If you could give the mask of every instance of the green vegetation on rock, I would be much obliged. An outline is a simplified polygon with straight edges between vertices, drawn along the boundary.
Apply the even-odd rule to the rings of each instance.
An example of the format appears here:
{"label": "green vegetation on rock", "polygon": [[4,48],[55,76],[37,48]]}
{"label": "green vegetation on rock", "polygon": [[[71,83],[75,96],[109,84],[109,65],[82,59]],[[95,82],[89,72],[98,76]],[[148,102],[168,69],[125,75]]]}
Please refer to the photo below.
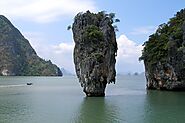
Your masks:
{"label": "green vegetation on rock", "polygon": [[[117,45],[115,32],[117,28],[114,24],[115,22],[119,22],[119,19],[115,19],[115,15],[114,13],[106,14],[107,13],[103,11],[96,13],[92,13],[88,11],[84,13],[78,13],[75,17],[74,22],[72,26],[73,36],[75,44],[74,53],[74,60],[76,71],[77,76],[81,85],[84,89],[83,91],[85,92],[87,96],[104,96],[105,94],[105,90],[107,83],[115,83],[115,79],[116,73],[115,67],[116,59],[115,59],[117,52]],[[67,28],[70,29],[70,26]]]}
{"label": "green vegetation on rock", "polygon": [[94,42],[98,41],[99,41],[99,42],[103,40],[103,34],[98,27],[94,25],[90,25],[89,27],[88,25],[84,31],[84,35],[83,36],[85,41],[96,41]]}
{"label": "green vegetation on rock", "polygon": [[138,59],[140,60],[144,60],[145,67],[147,80],[147,87],[150,88],[154,89],[181,90],[185,90],[185,59],[185,9],[180,10],[182,11],[177,12],[177,14],[166,23],[160,25],[154,34],[150,35],[149,40],[144,43],[144,48],[142,54],[142,56]]}
{"label": "green vegetation on rock", "polygon": [[165,23],[160,25],[157,30],[154,34],[150,35],[149,40],[145,42],[144,47],[145,45],[141,58],[140,56],[140,60],[146,60],[152,64],[154,64],[160,61],[166,61],[169,55],[168,52],[169,48],[170,48],[173,46],[179,48],[183,47],[184,43],[182,46],[183,40],[183,24],[185,20],[184,10],[183,9],[174,16],[176,17],[171,18],[169,22],[167,24]]}
{"label": "green vegetation on rock", "polygon": [[52,61],[46,61],[39,57],[31,46],[28,40],[24,38],[24,37],[20,32],[19,30],[15,28],[7,18],[2,15],[0,15],[0,75],[16,75],[23,76],[21,75],[28,76],[55,76],[62,75],[62,74],[59,68],[55,65],[50,62]]}

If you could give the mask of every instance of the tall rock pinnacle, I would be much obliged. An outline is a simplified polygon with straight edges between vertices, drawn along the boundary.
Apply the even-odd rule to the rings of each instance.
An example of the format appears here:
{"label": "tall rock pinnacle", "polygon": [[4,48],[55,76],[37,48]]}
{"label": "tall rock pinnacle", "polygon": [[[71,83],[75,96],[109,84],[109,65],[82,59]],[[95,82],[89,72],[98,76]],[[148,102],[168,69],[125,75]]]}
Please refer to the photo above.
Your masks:
{"label": "tall rock pinnacle", "polygon": [[75,16],[73,26],[72,24],[73,37],[75,42],[74,55],[74,61],[77,77],[78,77],[84,92],[85,92],[87,96],[105,96],[105,90],[107,83],[115,83],[115,78],[116,74],[115,67],[116,59],[115,59],[117,52],[117,45],[115,33],[115,29],[112,25],[114,22],[114,13],[108,14],[103,13],[105,12],[100,12],[96,14],[95,14],[88,11],[85,13],[80,13]]}

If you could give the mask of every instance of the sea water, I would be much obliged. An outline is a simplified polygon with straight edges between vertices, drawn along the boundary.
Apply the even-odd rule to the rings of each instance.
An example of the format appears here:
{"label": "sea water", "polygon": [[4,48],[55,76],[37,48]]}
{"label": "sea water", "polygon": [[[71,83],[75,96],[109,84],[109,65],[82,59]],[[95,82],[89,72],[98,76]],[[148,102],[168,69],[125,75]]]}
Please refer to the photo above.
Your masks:
{"label": "sea water", "polygon": [[[116,84],[109,84],[106,89],[106,97],[85,97],[84,93],[83,93],[77,78],[75,76],[53,77],[0,77],[0,123],[185,123],[185,92],[152,91],[147,91],[145,87],[146,83],[144,76],[138,75],[140,76],[118,76],[117,79]],[[33,85],[26,85],[26,83],[33,83]]]}

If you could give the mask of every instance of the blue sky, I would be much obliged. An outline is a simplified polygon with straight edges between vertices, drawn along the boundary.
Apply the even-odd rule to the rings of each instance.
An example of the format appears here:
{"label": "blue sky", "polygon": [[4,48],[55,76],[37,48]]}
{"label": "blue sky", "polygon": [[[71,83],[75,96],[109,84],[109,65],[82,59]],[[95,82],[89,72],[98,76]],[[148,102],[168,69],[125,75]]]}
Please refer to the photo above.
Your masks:
{"label": "blue sky", "polygon": [[185,7],[185,0],[31,0],[27,1],[23,0],[1,0],[0,5],[0,10],[1,14],[5,15],[23,34],[29,41],[38,54],[38,55],[47,60],[50,59],[56,64],[60,67],[64,67],[73,73],[74,69],[73,60],[72,56],[74,43],[73,45],[72,33],[66,29],[68,25],[72,24],[74,16],[79,12],[89,10],[95,12],[103,10],[116,13],[117,18],[118,18],[122,21],[116,25],[119,27],[119,32],[117,32],[118,50],[117,64],[116,66],[118,73],[139,72],[143,72],[144,70],[143,63],[138,63],[138,58],[141,54],[142,46],[143,42],[147,40],[149,35],[153,33],[158,26],[159,25],[168,21],[176,12]]}

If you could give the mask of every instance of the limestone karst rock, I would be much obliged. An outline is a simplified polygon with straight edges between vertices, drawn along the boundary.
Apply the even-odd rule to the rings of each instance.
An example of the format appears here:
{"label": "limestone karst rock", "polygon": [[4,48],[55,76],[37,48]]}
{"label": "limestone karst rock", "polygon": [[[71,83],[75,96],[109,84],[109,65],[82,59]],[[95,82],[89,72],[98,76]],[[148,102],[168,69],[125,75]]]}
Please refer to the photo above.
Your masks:
{"label": "limestone karst rock", "polygon": [[15,75],[20,76],[59,76],[63,75],[59,68],[50,61],[46,61],[39,57],[31,46],[28,40],[24,38],[24,37],[17,28],[15,28],[12,24],[5,16],[1,15],[0,16],[0,75],[11,76]]}
{"label": "limestone karst rock", "polygon": [[72,24],[73,37],[75,42],[74,55],[74,61],[77,77],[78,77],[84,92],[85,92],[87,96],[104,96],[105,94],[105,90],[107,83],[115,83],[115,78],[116,74],[115,67],[116,59],[115,59],[117,51],[117,45],[115,33],[115,29],[112,25],[114,22],[113,17],[114,19],[114,15],[113,13],[109,14],[105,14],[104,12],[100,12],[96,14],[95,14],[88,11],[85,13],[80,13],[75,16],[73,26]]}
{"label": "limestone karst rock", "polygon": [[140,60],[144,60],[146,74],[147,84],[147,88],[150,89],[171,90],[185,90],[185,9],[183,9],[174,16],[176,17],[171,18],[169,22],[165,24],[160,25],[156,32],[152,35],[150,36],[148,41],[146,43],[145,41],[145,46],[141,58],[140,56]]}

